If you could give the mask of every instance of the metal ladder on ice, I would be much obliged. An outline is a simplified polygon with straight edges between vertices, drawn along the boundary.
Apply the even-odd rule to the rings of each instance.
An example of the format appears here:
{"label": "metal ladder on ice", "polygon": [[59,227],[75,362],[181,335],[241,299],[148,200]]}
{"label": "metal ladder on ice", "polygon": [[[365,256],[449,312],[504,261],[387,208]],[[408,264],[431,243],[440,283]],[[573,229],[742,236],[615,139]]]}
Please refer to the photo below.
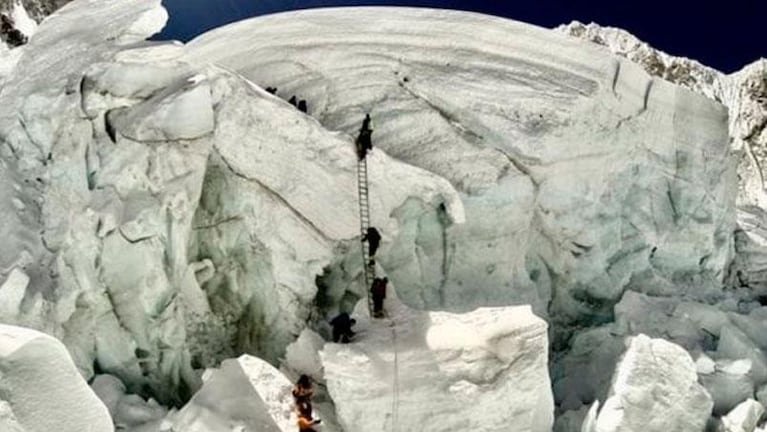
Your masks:
{"label": "metal ladder on ice", "polygon": [[[358,161],[357,170],[358,196],[360,228],[363,239],[370,225],[369,193],[368,186],[367,159],[368,158],[364,157]],[[373,302],[371,294],[371,286],[375,276],[375,264],[369,255],[369,246],[367,241],[361,241],[361,249],[363,261],[363,271],[364,275],[365,291],[367,295],[368,310],[371,318],[373,317]]]}
{"label": "metal ladder on ice", "polygon": [[[358,195],[360,228],[362,238],[364,238],[370,225],[369,192],[368,184],[367,157],[358,160],[357,171]],[[399,403],[399,358],[397,350],[397,336],[393,320],[392,323],[392,344],[394,357],[393,362],[393,385],[391,415],[391,431],[396,432],[399,415],[398,411]],[[375,276],[375,263],[369,255],[369,245],[367,241],[360,241],[363,261],[363,268],[365,288],[367,296],[368,309],[371,320],[373,317],[373,303],[371,293],[371,286]]]}

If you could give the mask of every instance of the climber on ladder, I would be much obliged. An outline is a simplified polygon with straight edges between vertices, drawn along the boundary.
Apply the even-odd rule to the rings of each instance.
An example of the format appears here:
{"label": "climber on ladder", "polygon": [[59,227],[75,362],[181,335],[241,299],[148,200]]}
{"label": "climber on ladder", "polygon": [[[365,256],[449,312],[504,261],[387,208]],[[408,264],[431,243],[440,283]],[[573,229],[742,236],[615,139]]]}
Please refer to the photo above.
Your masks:
{"label": "climber on ladder", "polygon": [[365,158],[368,151],[372,150],[372,143],[371,138],[373,130],[370,127],[370,120],[371,122],[370,114],[366,114],[366,116],[364,120],[358,136],[356,140],[356,145],[359,161]]}
{"label": "climber on ladder", "polygon": [[375,227],[368,227],[366,232],[361,241],[363,242],[368,241],[369,251],[368,255],[370,260],[368,265],[374,265],[374,259],[382,237],[378,231]]}

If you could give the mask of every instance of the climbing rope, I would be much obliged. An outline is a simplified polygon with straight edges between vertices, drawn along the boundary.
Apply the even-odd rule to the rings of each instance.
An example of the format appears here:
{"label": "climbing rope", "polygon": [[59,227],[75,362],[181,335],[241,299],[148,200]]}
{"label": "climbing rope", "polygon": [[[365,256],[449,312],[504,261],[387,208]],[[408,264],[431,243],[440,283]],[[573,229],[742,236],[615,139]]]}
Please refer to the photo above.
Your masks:
{"label": "climbing rope", "polygon": [[394,321],[391,320],[392,339],[393,357],[394,355],[393,364],[393,381],[392,404],[392,417],[391,428],[392,432],[396,432],[396,426],[398,423],[399,390],[399,378],[398,357],[397,340],[396,327]]}

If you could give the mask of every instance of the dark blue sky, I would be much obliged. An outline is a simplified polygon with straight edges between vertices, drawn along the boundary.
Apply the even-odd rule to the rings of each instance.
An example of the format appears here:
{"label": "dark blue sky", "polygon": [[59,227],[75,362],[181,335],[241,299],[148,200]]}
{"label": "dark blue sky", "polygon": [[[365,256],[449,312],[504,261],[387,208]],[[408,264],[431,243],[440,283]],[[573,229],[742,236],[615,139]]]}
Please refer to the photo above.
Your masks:
{"label": "dark blue sky", "polygon": [[506,17],[547,27],[552,27],[576,19],[587,23],[593,21],[600,24],[624,28],[655,47],[671,54],[689,57],[725,72],[732,72],[760,57],[767,57],[767,0],[732,0],[724,1],[702,0],[521,0],[321,0],[163,0],[171,16],[167,27],[157,39],[179,39],[185,41],[209,29],[248,17],[289,10],[330,6],[386,5],[403,5],[468,10]]}

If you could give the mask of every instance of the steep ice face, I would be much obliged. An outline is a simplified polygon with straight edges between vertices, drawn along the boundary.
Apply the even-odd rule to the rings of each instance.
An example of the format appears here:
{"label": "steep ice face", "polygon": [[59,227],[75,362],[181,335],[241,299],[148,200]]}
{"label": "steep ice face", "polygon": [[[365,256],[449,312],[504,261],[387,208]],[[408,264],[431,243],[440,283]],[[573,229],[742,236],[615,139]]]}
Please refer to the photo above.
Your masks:
{"label": "steep ice face", "polygon": [[0,324],[0,372],[2,376],[0,383],[0,425],[3,431],[47,432],[55,430],[63,432],[110,432],[114,430],[108,411],[82,378],[63,344],[51,336],[29,329]]}
{"label": "steep ice face", "polygon": [[[27,285],[13,281],[3,291],[15,305],[23,297],[21,317],[11,318],[62,337],[84,376],[91,377],[96,367],[125,381],[129,392],[155,396],[166,404],[181,404],[200,384],[196,371],[242,351],[255,352],[276,363],[310,317],[317,291],[315,280],[340,252],[359,240],[356,200],[356,159],[351,136],[325,130],[321,125],[236,74],[217,68],[197,68],[180,59],[183,48],[176,44],[148,44],[138,41],[160,27],[166,15],[157,2],[139,0],[97,9],[76,1],[46,21],[19,59],[1,93],[0,124],[4,125],[2,203],[8,247],[0,252],[2,280],[21,269],[30,277]],[[395,236],[403,222],[391,215],[409,201],[421,205],[424,213],[442,211],[446,226],[464,221],[462,201],[451,184],[433,173],[398,162],[377,150],[371,154],[370,187],[376,194],[371,203],[375,224]],[[363,296],[358,266],[347,289],[357,298]]]}
{"label": "steep ice face", "polygon": [[738,233],[736,237],[737,261],[732,273],[737,278],[731,282],[746,285],[762,294],[767,293],[767,282],[765,278],[764,251],[765,238],[763,209],[767,207],[767,195],[765,191],[765,181],[767,158],[767,79],[767,60],[761,59],[735,73],[727,75],[689,59],[671,56],[649,46],[624,30],[608,27],[603,27],[593,23],[586,25],[576,22],[558,27],[557,31],[601,45],[611,52],[634,61],[650,74],[674,83],[722,103],[728,108],[730,144],[736,157],[739,183],[738,196]]}
{"label": "steep ice face", "polygon": [[410,430],[441,431],[448,430],[549,432],[553,423],[553,402],[547,368],[547,324],[532,313],[530,307],[483,308],[461,315],[442,312],[422,312],[413,310],[400,303],[393,289],[388,289],[385,305],[388,316],[386,320],[370,320],[364,302],[359,303],[356,315],[358,333],[350,344],[326,344],[320,355],[328,390],[334,401],[339,421],[345,430]]}
{"label": "steep ice face", "polygon": [[447,227],[439,213],[424,213],[417,203],[410,203],[394,213],[404,228],[397,234],[388,233],[378,261],[401,290],[404,301],[417,307],[468,310],[477,305],[531,303],[536,311],[566,323],[610,321],[612,306],[625,290],[698,296],[718,290],[732,256],[735,178],[727,143],[726,112],[716,103],[647,75],[640,67],[598,49],[540,28],[479,15],[434,10],[353,8],[297,12],[253,19],[217,29],[190,42],[185,59],[196,64],[216,63],[232,68],[260,85],[277,87],[284,98],[296,94],[309,101],[310,113],[329,129],[354,133],[365,111],[372,112],[375,145],[398,159],[446,178],[462,193],[467,223]]}

